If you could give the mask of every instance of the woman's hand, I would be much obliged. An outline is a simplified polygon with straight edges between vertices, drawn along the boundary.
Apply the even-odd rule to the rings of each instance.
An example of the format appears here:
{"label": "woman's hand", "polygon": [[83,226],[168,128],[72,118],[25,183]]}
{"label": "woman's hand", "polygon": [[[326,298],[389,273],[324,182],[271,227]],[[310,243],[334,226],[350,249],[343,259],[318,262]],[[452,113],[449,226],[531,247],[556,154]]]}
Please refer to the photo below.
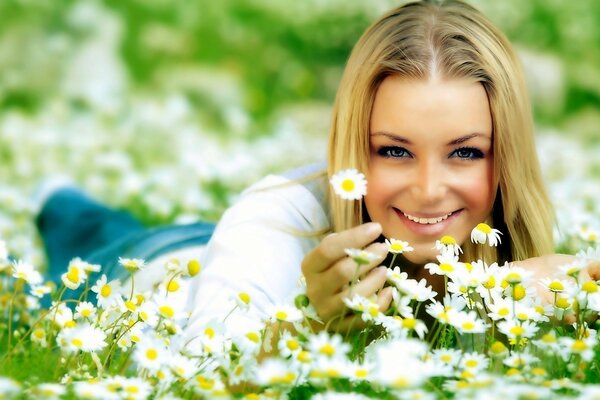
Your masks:
{"label": "woman's hand", "polygon": [[[367,223],[342,232],[329,235],[322,240],[320,244],[307,254],[302,263],[302,271],[305,277],[308,297],[320,317],[326,324],[330,322],[334,323],[330,328],[339,329],[359,328],[363,325],[354,320],[355,316],[347,316],[347,309],[343,302],[344,298],[357,294],[369,298],[377,293],[377,302],[382,312],[388,309],[392,299],[392,293],[391,288],[382,289],[386,279],[386,267],[377,267],[385,258],[388,252],[388,246],[384,243],[372,243],[382,232],[381,224],[376,223]],[[378,256],[374,261],[357,268],[357,263],[344,252],[349,248],[358,248],[363,249]],[[356,277],[361,279],[350,287],[349,285]]]}

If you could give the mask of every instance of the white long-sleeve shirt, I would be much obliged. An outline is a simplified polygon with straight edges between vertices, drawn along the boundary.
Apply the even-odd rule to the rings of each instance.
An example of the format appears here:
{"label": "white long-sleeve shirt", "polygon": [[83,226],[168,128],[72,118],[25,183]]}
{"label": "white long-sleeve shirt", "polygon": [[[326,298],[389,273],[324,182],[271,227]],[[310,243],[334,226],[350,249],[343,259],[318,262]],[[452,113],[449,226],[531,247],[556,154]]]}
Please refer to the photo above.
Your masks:
{"label": "white long-sleeve shirt", "polygon": [[191,315],[184,335],[191,338],[211,319],[222,320],[235,306],[234,298],[243,291],[250,296],[250,309],[244,313],[236,313],[227,318],[226,324],[231,333],[243,332],[265,317],[271,307],[292,301],[300,289],[301,265],[304,255],[318,244],[319,238],[315,236],[298,235],[297,232],[316,232],[328,228],[330,223],[325,204],[327,182],[325,174],[306,182],[297,182],[298,178],[324,169],[324,165],[315,165],[280,176],[270,175],[244,191],[238,201],[224,213],[205,251],[202,262],[205,269],[190,283],[187,308]]}

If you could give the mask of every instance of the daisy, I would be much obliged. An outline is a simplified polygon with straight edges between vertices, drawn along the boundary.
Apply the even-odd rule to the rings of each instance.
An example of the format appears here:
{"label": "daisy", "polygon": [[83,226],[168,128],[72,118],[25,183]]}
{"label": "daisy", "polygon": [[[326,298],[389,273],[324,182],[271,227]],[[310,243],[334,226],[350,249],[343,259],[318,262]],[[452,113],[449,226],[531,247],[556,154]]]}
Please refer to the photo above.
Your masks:
{"label": "daisy", "polygon": [[534,365],[534,363],[539,362],[539,358],[526,352],[522,353],[514,352],[512,354],[503,360],[503,364],[511,368],[515,368],[520,369],[526,366]]}
{"label": "daisy", "polygon": [[596,335],[591,335],[586,338],[576,339],[569,337],[564,336],[559,338],[559,343],[561,347],[560,353],[565,361],[569,360],[572,355],[579,355],[583,361],[590,362],[594,356],[594,348],[596,345]]}
{"label": "daisy", "polygon": [[559,265],[559,269],[563,274],[578,280],[579,275],[580,271],[581,271],[587,267],[588,261],[581,259],[577,259],[570,263],[560,266]]}
{"label": "daisy", "polygon": [[133,258],[125,258],[119,257],[118,262],[118,263],[122,266],[128,271],[132,273],[135,272],[142,270],[145,266],[146,265],[145,260],[141,259]]}
{"label": "daisy", "polygon": [[448,314],[449,319],[449,323],[457,329],[461,333],[484,333],[489,325],[479,318],[478,319],[476,312],[472,311],[466,312],[460,312]]}
{"label": "daisy", "polygon": [[106,309],[113,305],[117,304],[118,299],[121,297],[120,292],[121,285],[120,281],[116,280],[110,281],[112,282],[107,282],[107,278],[105,274],[103,274],[100,279],[96,281],[95,285],[91,287],[91,291],[97,294],[96,298],[98,307]]}
{"label": "daisy", "polygon": [[80,263],[76,262],[69,263],[67,271],[61,275],[61,280],[66,287],[72,290],[76,289],[83,283],[84,283],[87,277],[87,274]]}
{"label": "daisy", "polygon": [[409,244],[408,242],[396,239],[391,238],[389,239],[385,239],[385,242],[388,246],[388,251],[393,254],[401,254],[404,252],[409,252],[414,250]]}
{"label": "daisy", "polygon": [[343,199],[348,200],[360,200],[367,192],[367,182],[364,175],[355,169],[347,169],[338,172],[331,177],[330,182],[335,193]]}
{"label": "daisy", "polygon": [[150,383],[141,378],[135,377],[130,378],[124,378],[121,384],[121,394],[122,398],[129,400],[136,400],[138,399],[142,400],[148,399],[153,389]]}
{"label": "daisy", "polygon": [[508,337],[508,338],[518,342],[522,339],[527,338],[532,338],[537,332],[539,328],[536,324],[530,321],[526,321],[522,322],[513,320],[506,321],[502,321],[497,324],[497,327],[499,331]]}
{"label": "daisy", "polygon": [[179,354],[171,355],[168,362],[171,370],[177,377],[185,380],[189,380],[198,370],[199,363],[197,361]]}
{"label": "daisy", "polygon": [[30,294],[34,296],[39,298],[43,298],[44,295],[51,293],[52,289],[47,285],[35,285],[31,287]]}
{"label": "daisy", "polygon": [[442,254],[447,252],[456,256],[457,256],[463,252],[460,246],[457,242],[453,237],[449,235],[444,235],[441,239],[436,241],[434,248]]}
{"label": "daisy", "polygon": [[47,400],[58,399],[66,393],[66,389],[63,385],[50,383],[43,383],[39,384],[31,389],[31,394],[36,398],[42,398]]}
{"label": "daisy", "polygon": [[308,350],[318,359],[323,357],[327,358],[346,357],[350,349],[350,345],[344,342],[342,338],[339,334],[330,334],[326,331],[322,331],[317,334],[309,337]]}
{"label": "daisy", "polygon": [[105,332],[88,324],[83,324],[70,328],[65,328],[57,335],[57,342],[63,351],[70,353],[81,351],[86,352],[93,352],[101,350],[108,344],[105,341],[107,336]]}
{"label": "daisy", "polygon": [[254,383],[265,386],[278,385],[286,385],[288,386],[294,384],[297,378],[297,373],[290,365],[290,364],[280,359],[270,358],[259,365],[254,377]]}
{"label": "daisy", "polygon": [[354,260],[357,264],[362,265],[368,264],[373,261],[378,259],[380,257],[373,253],[364,250],[362,249],[348,248],[344,250],[347,255]]}
{"label": "daisy", "polygon": [[144,369],[154,373],[169,362],[168,361],[171,356],[166,346],[164,341],[153,335],[144,335],[134,348],[133,358],[139,369]]}
{"label": "daisy", "polygon": [[303,316],[300,310],[299,310],[293,306],[285,304],[271,306],[267,312],[269,319],[277,321],[293,322],[297,322],[303,320]]}
{"label": "daisy", "polygon": [[31,332],[31,341],[38,344],[42,347],[46,347],[48,343],[45,330],[42,328],[37,328]]}
{"label": "daisy", "polygon": [[484,223],[480,223],[472,230],[471,235],[471,241],[474,243],[484,244],[488,241],[490,246],[494,247],[501,243],[500,236],[501,232],[499,230],[491,228],[488,224]]}
{"label": "daisy", "polygon": [[451,367],[456,367],[460,361],[462,356],[462,352],[458,349],[444,348],[440,348],[432,351],[433,360],[440,362]]}
{"label": "daisy", "polygon": [[472,373],[476,374],[487,368],[489,364],[489,359],[482,354],[475,352],[465,353],[460,360],[459,365],[463,370],[467,370]]}
{"label": "daisy", "polygon": [[284,358],[286,358],[295,355],[303,350],[301,343],[297,337],[291,334],[288,330],[284,330],[284,331],[279,340],[277,346],[279,350],[279,355]]}
{"label": "daisy", "polygon": [[419,281],[412,279],[407,279],[399,282],[396,286],[399,291],[406,296],[413,300],[420,302],[424,302],[428,300],[433,300],[437,294],[437,292],[433,291],[431,286],[427,286],[427,280],[423,278]]}
{"label": "daisy", "polygon": [[91,302],[79,302],[76,307],[75,309],[75,313],[74,318],[76,319],[80,319],[84,318],[89,320],[93,318],[96,314],[96,310],[94,306]]}
{"label": "daisy", "polygon": [[436,256],[438,263],[427,263],[424,267],[433,275],[438,275],[451,276],[459,268],[461,264],[457,256],[448,253]]}
{"label": "daisy", "polygon": [[249,294],[245,292],[239,292],[234,298],[234,300],[238,308],[242,310],[248,310],[250,306],[251,298]]}
{"label": "daisy", "polygon": [[41,284],[43,280],[41,274],[35,269],[33,265],[20,260],[13,262],[12,276],[18,279],[22,279],[30,285],[37,285]]}

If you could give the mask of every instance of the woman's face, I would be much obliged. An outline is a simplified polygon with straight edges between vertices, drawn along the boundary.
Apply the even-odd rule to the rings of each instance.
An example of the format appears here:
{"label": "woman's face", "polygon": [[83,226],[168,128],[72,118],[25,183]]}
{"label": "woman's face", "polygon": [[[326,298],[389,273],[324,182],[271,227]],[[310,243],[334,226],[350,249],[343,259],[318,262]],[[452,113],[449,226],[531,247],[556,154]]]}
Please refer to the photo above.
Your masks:
{"label": "woman's face", "polygon": [[487,218],[491,211],[496,191],[493,180],[492,121],[487,94],[481,84],[462,79],[440,80],[414,80],[392,75],[383,81],[376,94],[370,122],[370,156],[367,176],[368,192],[365,198],[365,205],[371,220],[381,223],[385,237],[408,241],[415,251],[404,254],[409,261],[419,264],[434,259],[438,251],[433,249],[435,241],[446,235],[452,235],[460,245],[468,239],[472,229]]}

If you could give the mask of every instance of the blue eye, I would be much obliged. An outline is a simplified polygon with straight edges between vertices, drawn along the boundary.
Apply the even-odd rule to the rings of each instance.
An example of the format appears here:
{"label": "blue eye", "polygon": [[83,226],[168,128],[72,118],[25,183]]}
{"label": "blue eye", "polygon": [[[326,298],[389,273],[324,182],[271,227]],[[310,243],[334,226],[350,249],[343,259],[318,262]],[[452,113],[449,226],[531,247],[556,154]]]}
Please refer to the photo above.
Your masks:
{"label": "blue eye", "polygon": [[391,146],[385,146],[380,148],[377,152],[378,155],[389,158],[401,158],[410,157],[410,153],[405,149],[401,147]]}
{"label": "blue eye", "polygon": [[451,157],[455,157],[460,159],[464,159],[471,160],[480,159],[484,158],[484,153],[480,150],[475,148],[467,147],[463,147],[455,150],[454,151],[451,155]]}

